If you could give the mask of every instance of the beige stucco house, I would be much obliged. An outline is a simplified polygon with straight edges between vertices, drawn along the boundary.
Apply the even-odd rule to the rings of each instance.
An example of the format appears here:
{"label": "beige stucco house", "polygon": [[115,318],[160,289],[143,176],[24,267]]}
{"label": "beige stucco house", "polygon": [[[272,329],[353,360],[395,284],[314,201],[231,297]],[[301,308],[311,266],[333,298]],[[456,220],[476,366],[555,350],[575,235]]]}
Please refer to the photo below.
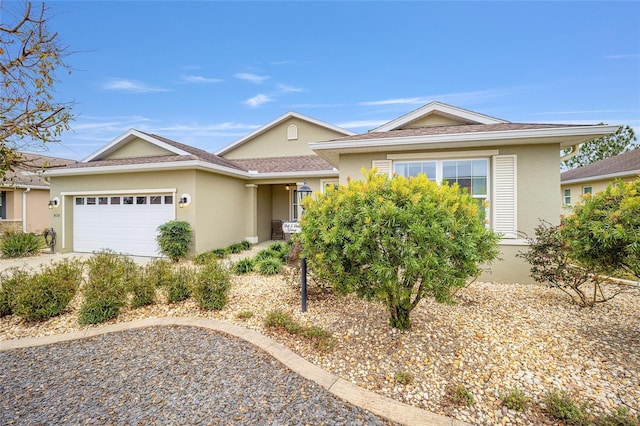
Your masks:
{"label": "beige stucco house", "polygon": [[640,149],[636,149],[631,151],[584,166],[561,173],[561,204],[565,213],[569,212],[569,208],[579,202],[584,194],[595,194],[605,189],[610,184],[617,180],[624,182],[631,181],[640,178]]}
{"label": "beige stucco house", "polygon": [[528,267],[514,255],[527,244],[523,234],[532,232],[540,218],[556,223],[561,215],[556,193],[560,183],[560,150],[616,131],[617,126],[514,123],[437,102],[433,102],[360,136],[301,114],[288,113],[213,154],[151,134],[131,129],[84,160],[63,169],[49,172],[52,196],[60,199],[59,207],[52,211],[52,225],[58,234],[56,251],[91,251],[103,248],[140,255],[157,255],[155,240],[157,226],[173,218],[190,221],[195,231],[195,251],[200,252],[242,240],[257,242],[271,239],[271,220],[296,220],[299,214],[295,188],[305,181],[317,192],[350,178],[361,178],[361,168],[377,167],[380,173],[412,175],[423,172],[436,181],[456,181],[480,201],[488,203],[488,226],[502,233],[502,261],[490,266],[484,280],[529,282]]}
{"label": "beige stucco house", "polygon": [[73,161],[49,156],[22,153],[20,162],[13,171],[8,171],[0,182],[0,233],[7,231],[35,232],[40,233],[50,226],[50,215],[48,205],[50,200],[49,191],[49,184],[37,171],[49,168],[61,167]]}
{"label": "beige stucco house", "polygon": [[194,251],[201,252],[245,240],[253,243],[271,239],[271,220],[296,220],[300,210],[296,198],[296,187],[306,181],[315,190],[321,190],[323,184],[338,181],[338,171],[309,148],[309,142],[343,137],[354,133],[290,111],[214,154],[155,135],[131,129],[85,159],[64,169],[46,173],[51,178],[52,196],[60,199],[59,207],[52,210],[51,223],[58,236],[56,250],[64,252],[90,252],[106,248],[135,255],[154,256],[158,254],[155,239],[158,225],[174,219],[189,221],[195,231]]}

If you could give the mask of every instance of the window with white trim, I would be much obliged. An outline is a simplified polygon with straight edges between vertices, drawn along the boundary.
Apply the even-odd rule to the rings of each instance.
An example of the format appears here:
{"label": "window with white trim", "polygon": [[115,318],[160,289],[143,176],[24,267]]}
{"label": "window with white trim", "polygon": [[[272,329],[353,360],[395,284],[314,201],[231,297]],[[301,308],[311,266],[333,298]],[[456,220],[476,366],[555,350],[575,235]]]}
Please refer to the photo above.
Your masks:
{"label": "window with white trim", "polygon": [[421,173],[425,173],[429,180],[436,182],[445,182],[452,186],[456,182],[460,187],[465,188],[473,198],[477,200],[481,210],[485,210],[485,202],[488,197],[488,173],[489,164],[488,159],[469,159],[459,160],[454,160],[407,161],[395,161],[393,165],[394,173],[407,177],[416,176]]}
{"label": "window with white trim", "polygon": [[297,189],[290,190],[291,194],[291,213],[290,218],[291,216],[291,220],[296,221],[298,220],[298,193]]}
{"label": "window with white trim", "polygon": [[571,205],[571,189],[564,189],[564,205]]}
{"label": "window with white trim", "polygon": [[584,186],[582,189],[582,191],[583,195],[590,194],[592,194],[592,186]]}

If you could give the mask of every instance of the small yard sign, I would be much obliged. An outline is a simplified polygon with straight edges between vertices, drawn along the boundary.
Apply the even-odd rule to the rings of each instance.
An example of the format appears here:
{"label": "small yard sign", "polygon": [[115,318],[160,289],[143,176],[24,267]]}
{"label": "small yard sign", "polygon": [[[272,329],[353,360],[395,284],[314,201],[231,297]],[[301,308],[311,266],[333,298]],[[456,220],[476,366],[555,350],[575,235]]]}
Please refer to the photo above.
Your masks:
{"label": "small yard sign", "polygon": [[293,222],[284,222],[283,225],[283,232],[291,234],[292,233],[300,233],[301,231],[301,226],[299,222],[291,221]]}

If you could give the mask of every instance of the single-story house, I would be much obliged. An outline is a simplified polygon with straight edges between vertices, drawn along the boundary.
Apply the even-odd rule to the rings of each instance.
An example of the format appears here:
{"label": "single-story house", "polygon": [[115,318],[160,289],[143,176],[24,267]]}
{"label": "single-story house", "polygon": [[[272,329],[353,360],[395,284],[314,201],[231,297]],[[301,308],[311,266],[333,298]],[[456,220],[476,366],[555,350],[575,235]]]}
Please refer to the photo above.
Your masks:
{"label": "single-story house", "polygon": [[361,168],[377,167],[379,173],[412,175],[423,172],[436,181],[455,181],[470,190],[474,198],[489,203],[488,226],[502,233],[502,261],[490,266],[486,280],[529,282],[527,265],[514,255],[527,244],[523,234],[532,233],[540,218],[556,223],[561,215],[556,196],[560,181],[560,150],[616,131],[617,126],[514,123],[438,102],[433,102],[366,133],[358,135],[327,123],[295,113],[287,113],[213,154],[155,135],[131,129],[79,163],[46,173],[51,179],[52,196],[60,199],[59,207],[52,211],[51,224],[58,234],[56,250],[87,252],[107,248],[126,253],[151,256],[158,254],[154,239],[158,225],[172,219],[188,220],[195,230],[195,252],[200,252],[245,239],[253,243],[271,239],[271,220],[296,220],[300,213],[296,195],[296,187],[305,181],[315,191],[323,191],[326,186],[346,182],[348,178],[361,178]]}
{"label": "single-story house", "polygon": [[39,174],[34,172],[63,166],[72,162],[71,160],[35,154],[21,153],[20,163],[12,171],[8,171],[0,181],[0,233],[7,231],[16,231],[40,233],[50,227],[50,217],[48,205],[50,200],[49,191],[49,183]]}
{"label": "single-story house", "polygon": [[601,160],[588,165],[569,170],[561,173],[561,203],[565,211],[581,199],[584,194],[595,194],[605,189],[610,184],[617,180],[627,182],[640,178],[640,149],[636,149],[631,151]]}

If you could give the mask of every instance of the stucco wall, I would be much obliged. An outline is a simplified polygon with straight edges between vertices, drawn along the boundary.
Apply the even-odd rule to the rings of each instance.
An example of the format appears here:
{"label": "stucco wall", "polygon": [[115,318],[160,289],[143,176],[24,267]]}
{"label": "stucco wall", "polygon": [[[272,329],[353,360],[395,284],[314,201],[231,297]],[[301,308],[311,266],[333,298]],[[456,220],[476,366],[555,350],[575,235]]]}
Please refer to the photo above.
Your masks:
{"label": "stucco wall", "polygon": [[23,200],[26,195],[26,216],[25,227],[26,232],[34,232],[39,233],[50,226],[50,218],[48,206],[49,198],[49,189],[31,189],[28,193],[23,187],[12,190],[5,189],[6,193],[5,201],[6,205],[7,220],[12,222],[11,228],[19,231],[23,231]]}
{"label": "stucco wall", "polygon": [[[343,134],[294,117],[290,118],[223,155],[225,158],[232,159],[255,158],[266,158],[286,156],[315,155],[308,145],[309,143],[333,139],[346,136]],[[298,129],[298,140],[287,140],[287,130],[290,125],[295,125]]]}
{"label": "stucco wall", "polygon": [[229,177],[200,171],[196,171],[196,189],[192,194],[192,205],[181,210],[180,215],[187,213],[194,216],[191,222],[196,230],[195,243],[195,251],[198,253],[217,248],[222,248],[234,243],[241,242],[247,237],[245,233],[246,207],[245,202],[247,189],[245,185],[245,181]]}
{"label": "stucco wall", "polygon": [[433,126],[450,125],[454,125],[462,123],[460,120],[456,120],[452,118],[443,116],[438,114],[430,114],[421,118],[404,126],[401,128],[417,128]]}

